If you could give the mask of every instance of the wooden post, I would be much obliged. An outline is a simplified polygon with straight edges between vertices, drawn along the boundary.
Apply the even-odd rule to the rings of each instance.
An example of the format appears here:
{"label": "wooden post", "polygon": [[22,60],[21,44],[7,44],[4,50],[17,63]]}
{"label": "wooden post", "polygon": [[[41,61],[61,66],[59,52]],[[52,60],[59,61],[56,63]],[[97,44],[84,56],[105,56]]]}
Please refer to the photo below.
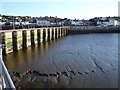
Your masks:
{"label": "wooden post", "polygon": [[50,28],[50,40],[52,40],[52,28]]}
{"label": "wooden post", "polygon": [[61,36],[63,36],[63,28],[61,28]]}
{"label": "wooden post", "polygon": [[18,46],[17,37],[17,31],[13,31],[12,34],[12,41],[13,51],[18,51],[18,47],[17,44]]}
{"label": "wooden post", "polygon": [[7,54],[7,50],[6,43],[6,37],[5,32],[2,32],[1,34],[3,47],[2,53],[5,55]]}
{"label": "wooden post", "polygon": [[34,30],[32,30],[30,31],[31,35],[31,45],[35,45],[34,38]]}
{"label": "wooden post", "polygon": [[58,38],[60,38],[60,28],[58,28]]}
{"label": "wooden post", "polygon": [[46,29],[43,29],[43,42],[46,42]]}
{"label": "wooden post", "polygon": [[48,41],[48,29],[46,27],[45,32],[46,30],[45,34],[46,32],[46,41]]}
{"label": "wooden post", "polygon": [[58,37],[59,27],[58,29],[57,27],[57,39]]}
{"label": "wooden post", "polygon": [[25,32],[28,34],[26,34],[27,36],[27,47],[30,46],[31,46],[31,32],[29,30]]}
{"label": "wooden post", "polygon": [[40,30],[39,28],[37,31],[37,36],[38,46],[41,42],[41,38],[40,33],[41,35]]}
{"label": "wooden post", "polygon": [[48,34],[47,32],[48,36],[48,41],[50,41],[50,29],[47,30]]}
{"label": "wooden post", "polygon": [[54,40],[54,28],[52,28],[52,40]]}
{"label": "wooden post", "polygon": [[40,29],[40,40],[42,44],[43,41],[43,29]]}
{"label": "wooden post", "polygon": [[34,43],[37,44],[38,42],[37,30],[36,28],[34,31]]}
{"label": "wooden post", "polygon": [[66,28],[64,28],[64,36],[66,36]]}
{"label": "wooden post", "polygon": [[68,28],[66,28],[66,33],[68,36]]}
{"label": "wooden post", "polygon": [[22,31],[17,31],[17,46],[18,50],[22,48],[22,43],[23,45],[22,39],[23,35],[22,37]]}
{"label": "wooden post", "polygon": [[57,28],[55,28],[55,39],[57,39]]}
{"label": "wooden post", "polygon": [[22,30],[22,46],[23,48],[27,48],[27,33],[25,29],[23,32]]}

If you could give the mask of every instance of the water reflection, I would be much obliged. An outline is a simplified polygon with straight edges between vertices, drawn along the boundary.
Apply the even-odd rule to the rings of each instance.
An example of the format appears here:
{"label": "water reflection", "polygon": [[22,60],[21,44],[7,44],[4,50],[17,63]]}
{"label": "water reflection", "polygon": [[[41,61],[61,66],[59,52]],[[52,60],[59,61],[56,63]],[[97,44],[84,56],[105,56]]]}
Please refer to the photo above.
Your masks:
{"label": "water reflection", "polygon": [[29,65],[29,63],[30,63],[35,59],[44,55],[47,50],[55,45],[55,43],[59,40],[63,38],[59,38],[59,39],[46,42],[42,43],[41,44],[29,47],[26,49],[22,49],[17,52],[11,53],[6,56],[3,56],[4,61],[8,69],[8,70],[12,71],[16,70],[16,68],[21,71],[22,70],[21,65],[23,68],[23,70],[26,66],[26,64]]}
{"label": "water reflection", "polygon": [[[54,72],[54,70],[58,70],[54,68],[59,68],[59,70],[63,70],[62,66],[63,67],[68,67],[70,66],[76,70],[78,70],[77,67],[78,63],[81,63],[81,59],[83,63],[84,60],[86,65],[88,62],[88,65],[91,63],[89,59],[89,58],[93,57],[99,59],[98,57],[102,58],[104,62],[105,62],[109,61],[113,59],[117,59],[117,52],[112,53],[114,52],[112,51],[117,51],[117,42],[118,42],[117,38],[117,34],[92,34],[94,35],[89,34],[87,35],[77,35],[69,36],[55,40],[50,41],[48,42],[42,43],[39,45],[29,47],[26,49],[22,49],[17,52],[9,54],[8,55],[3,57],[5,63],[7,67],[10,71],[15,71],[13,70],[20,71],[25,71],[29,69],[36,69],[41,71],[41,68],[43,68],[43,71],[51,68],[52,71],[52,68]],[[75,68],[73,65],[73,63],[76,67],[76,69]],[[118,62],[115,60],[114,60],[114,62]],[[104,58],[109,58],[109,60],[107,59]],[[77,61],[77,63],[74,62]],[[86,66],[88,67],[90,66]]]}

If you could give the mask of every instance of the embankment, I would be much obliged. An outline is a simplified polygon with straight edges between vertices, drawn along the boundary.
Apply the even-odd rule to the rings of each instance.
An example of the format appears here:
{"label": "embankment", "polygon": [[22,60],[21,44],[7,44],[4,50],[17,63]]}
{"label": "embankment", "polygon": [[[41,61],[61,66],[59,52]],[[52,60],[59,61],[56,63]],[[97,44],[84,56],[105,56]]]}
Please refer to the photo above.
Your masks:
{"label": "embankment", "polygon": [[71,26],[69,30],[70,30],[69,33],[70,34],[82,34],[95,33],[120,33],[120,26],[117,26],[105,27],[91,26]]}

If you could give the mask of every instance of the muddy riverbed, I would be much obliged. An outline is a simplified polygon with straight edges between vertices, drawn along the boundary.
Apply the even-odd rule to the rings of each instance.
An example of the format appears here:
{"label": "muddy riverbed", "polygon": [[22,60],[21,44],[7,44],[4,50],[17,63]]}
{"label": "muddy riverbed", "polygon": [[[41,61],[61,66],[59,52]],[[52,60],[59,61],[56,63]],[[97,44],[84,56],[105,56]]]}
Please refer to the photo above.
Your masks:
{"label": "muddy riverbed", "polygon": [[24,49],[14,53],[8,54],[9,55],[3,57],[6,65],[9,71],[11,76],[14,83],[17,88],[117,88],[118,86],[118,34],[116,33],[112,33],[108,34],[88,34],[70,35],[63,38],[45,43],[31,47],[27,48],[29,49]]}

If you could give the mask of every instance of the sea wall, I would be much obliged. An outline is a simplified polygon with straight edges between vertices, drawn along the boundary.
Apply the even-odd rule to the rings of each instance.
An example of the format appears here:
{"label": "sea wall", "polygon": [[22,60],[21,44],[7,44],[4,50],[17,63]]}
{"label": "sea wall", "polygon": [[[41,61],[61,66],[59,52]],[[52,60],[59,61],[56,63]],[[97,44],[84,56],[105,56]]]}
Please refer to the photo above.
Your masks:
{"label": "sea wall", "polygon": [[4,47],[3,48],[3,54],[5,54],[17,51],[22,48],[28,48],[26,47],[42,43],[43,42],[45,42],[59,38],[67,35],[68,31],[69,28],[67,27],[50,27],[46,28],[37,28],[25,29],[9,30],[0,30],[1,42],[2,43]]}
{"label": "sea wall", "polygon": [[107,27],[98,26],[100,27],[96,26],[70,26],[70,29],[69,34],[80,34],[93,33],[120,33],[120,26],[112,26],[110,27],[111,26]]}

